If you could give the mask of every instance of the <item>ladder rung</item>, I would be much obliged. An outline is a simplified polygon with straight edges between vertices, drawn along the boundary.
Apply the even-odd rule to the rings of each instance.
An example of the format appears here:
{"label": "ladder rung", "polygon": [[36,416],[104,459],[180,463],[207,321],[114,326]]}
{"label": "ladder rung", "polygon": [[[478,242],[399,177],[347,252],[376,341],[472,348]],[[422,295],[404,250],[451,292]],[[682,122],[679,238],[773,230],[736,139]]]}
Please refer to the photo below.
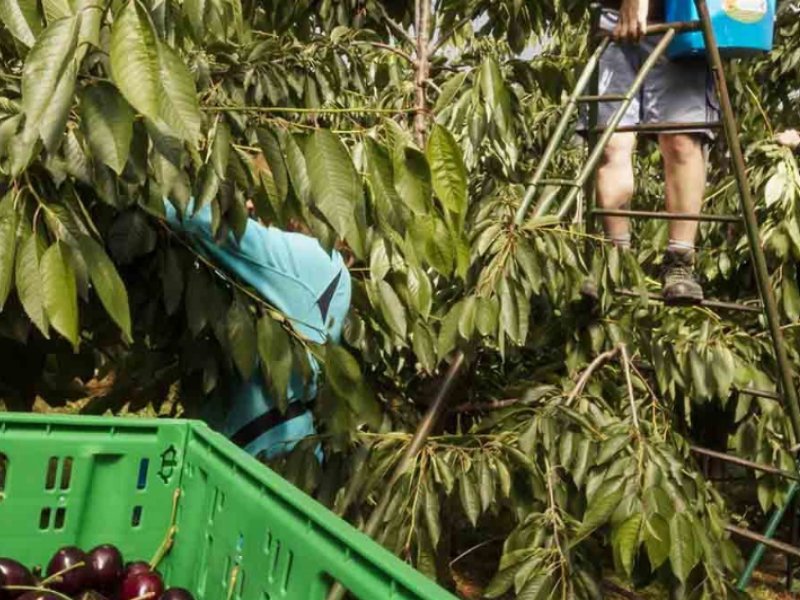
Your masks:
{"label": "ladder rung", "polygon": [[[752,306],[736,303],[712,300],[704,300],[690,306],[703,306],[709,308],[714,308],[724,310],[728,310],[744,312],[761,313],[762,311],[761,306]],[[633,290],[623,289],[617,289],[617,293],[624,296],[639,298],[641,294]],[[660,294],[652,293],[645,294],[649,300],[663,302],[665,301]]]}
{"label": "ladder rung", "polygon": [[777,475],[795,481],[800,481],[800,475],[768,465],[757,463],[724,453],[693,445],[689,448],[694,453],[719,459],[720,460],[755,470]]}
{"label": "ladder rung", "polygon": [[615,216],[638,217],[665,220],[679,220],[709,222],[716,222],[739,223],[743,220],[739,217],[734,215],[721,215],[686,213],[679,213],[659,212],[635,210],[611,209],[593,209],[590,214],[605,216]]}
{"label": "ladder rung", "polygon": [[[634,125],[620,126],[614,130],[618,133],[634,132],[645,133],[662,133],[688,131],[712,129],[719,129],[723,127],[722,123],[718,122],[671,122],[669,123],[647,123]],[[602,133],[607,128],[604,126],[599,126],[590,130],[595,133]]]}
{"label": "ladder rung", "polygon": [[755,533],[743,528],[728,524],[725,527],[726,530],[732,533],[770,547],[790,555],[800,557],[800,549],[780,541],[768,538],[760,534]]}
{"label": "ladder rung", "polygon": [[770,391],[753,389],[747,388],[744,389],[740,388],[736,388],[737,393],[742,394],[753,395],[751,396],[759,397],[781,401],[782,397],[779,393]]}
{"label": "ladder rung", "polygon": [[569,187],[575,187],[578,185],[575,181],[566,179],[555,179],[551,178],[549,179],[543,179],[539,180],[538,185],[553,185]]}
{"label": "ladder rung", "polygon": [[614,94],[612,95],[590,95],[580,96],[577,98],[577,102],[617,102],[625,100],[626,96],[623,94]]}
{"label": "ladder rung", "polygon": [[[672,28],[677,33],[695,31],[699,31],[702,27],[701,21],[696,20],[694,21],[688,21],[665,23],[661,23],[648,26],[645,33],[646,36],[657,35],[665,33]],[[598,34],[604,37],[610,37],[614,33],[611,31],[599,31]]]}

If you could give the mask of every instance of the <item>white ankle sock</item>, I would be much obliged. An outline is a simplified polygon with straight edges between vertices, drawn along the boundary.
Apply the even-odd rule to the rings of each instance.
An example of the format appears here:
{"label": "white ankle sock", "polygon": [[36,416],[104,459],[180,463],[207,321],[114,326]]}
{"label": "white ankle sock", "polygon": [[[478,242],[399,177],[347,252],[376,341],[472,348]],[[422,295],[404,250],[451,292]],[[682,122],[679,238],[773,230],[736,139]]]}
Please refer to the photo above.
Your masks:
{"label": "white ankle sock", "polygon": [[631,237],[630,232],[626,234],[618,234],[609,238],[609,241],[616,247],[622,250],[630,249],[631,245]]}
{"label": "white ankle sock", "polygon": [[670,239],[667,248],[667,252],[679,252],[694,251],[695,248],[693,244],[679,240]]}

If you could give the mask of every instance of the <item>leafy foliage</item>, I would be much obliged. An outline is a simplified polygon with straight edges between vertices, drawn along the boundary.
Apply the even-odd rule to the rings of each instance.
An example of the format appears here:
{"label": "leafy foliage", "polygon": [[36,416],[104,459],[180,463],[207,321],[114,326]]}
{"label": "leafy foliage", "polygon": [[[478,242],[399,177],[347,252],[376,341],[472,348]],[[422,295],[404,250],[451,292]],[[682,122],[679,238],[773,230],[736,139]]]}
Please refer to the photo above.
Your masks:
{"label": "leafy foliage", "polygon": [[[414,3],[385,0],[216,1],[80,0],[59,3],[6,0],[0,7],[0,335],[25,361],[25,370],[0,369],[5,405],[25,409],[38,395],[55,405],[77,400],[81,411],[169,413],[179,401],[188,416],[224,408],[227,385],[241,378],[261,377],[284,409],[287,383],[322,369],[315,412],[323,433],[274,465],[297,484],[357,522],[367,516],[425,410],[453,351],[464,350],[471,365],[454,397],[452,410],[395,488],[381,541],[445,585],[452,585],[450,563],[478,531],[501,537],[504,546],[486,596],[600,598],[605,576],[612,571],[634,587],[653,581],[681,597],[736,597],[729,583],[740,559],[725,529],[730,502],[702,477],[688,447],[690,440],[793,471],[794,435],[780,402],[747,394],[747,389],[775,390],[776,369],[761,317],[696,308],[666,309],[647,300],[668,232],[663,222],[637,223],[634,253],[606,249],[584,228],[544,215],[515,228],[513,217],[587,49],[585,2],[510,0],[437,2],[433,7],[428,49],[417,47]],[[162,223],[164,196],[181,212],[211,205],[216,236],[242,235],[250,202],[261,220],[279,227],[300,226],[347,257],[353,279],[353,304],[342,347],[314,345],[282,314],[212,264]],[[770,133],[792,123],[800,42],[797,1],[782,3],[774,54],[733,66],[731,78],[774,290],[779,299],[791,361],[798,366],[800,178],[796,156],[772,143]],[[744,232],[738,225],[702,224],[699,267],[709,296],[749,303],[757,298]],[[641,208],[655,208],[664,194],[657,155],[643,142],[636,160]],[[705,210],[721,213],[738,212],[736,190],[717,148]],[[764,511],[783,502],[786,483],[764,474],[752,486]],[[570,179],[585,155],[577,139],[559,153],[551,175]],[[601,318],[588,314],[577,293],[586,274],[592,272],[601,289]],[[596,356],[616,353],[576,386],[576,380]],[[321,440],[328,456],[323,468],[313,456]]]}

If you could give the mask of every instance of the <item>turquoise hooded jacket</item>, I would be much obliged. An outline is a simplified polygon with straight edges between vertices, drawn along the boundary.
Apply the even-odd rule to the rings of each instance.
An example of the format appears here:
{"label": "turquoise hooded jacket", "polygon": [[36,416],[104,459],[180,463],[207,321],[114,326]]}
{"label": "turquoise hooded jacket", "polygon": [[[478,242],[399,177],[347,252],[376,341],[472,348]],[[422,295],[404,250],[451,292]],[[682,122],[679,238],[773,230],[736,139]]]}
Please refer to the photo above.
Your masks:
{"label": "turquoise hooded jacket", "polygon": [[[192,215],[193,206],[189,206],[182,220],[170,201],[165,201],[166,218],[173,229],[187,234],[193,245],[223,271],[246,283],[287,317],[296,331],[314,342],[339,342],[351,299],[351,282],[349,273],[340,254],[335,251],[328,252],[312,237],[264,226],[254,220],[249,220],[243,236],[238,242],[231,232],[220,244],[213,239],[211,224],[211,206],[206,206]],[[290,407],[285,415],[281,415],[265,387],[259,371],[248,381],[237,381],[232,387],[231,410],[219,421],[210,423],[252,454],[264,458],[271,458],[289,450],[300,440],[315,433],[312,415],[304,403],[316,395],[316,379],[319,369],[315,360],[310,357],[313,374],[311,385],[306,387],[300,377],[292,376],[287,392]]]}

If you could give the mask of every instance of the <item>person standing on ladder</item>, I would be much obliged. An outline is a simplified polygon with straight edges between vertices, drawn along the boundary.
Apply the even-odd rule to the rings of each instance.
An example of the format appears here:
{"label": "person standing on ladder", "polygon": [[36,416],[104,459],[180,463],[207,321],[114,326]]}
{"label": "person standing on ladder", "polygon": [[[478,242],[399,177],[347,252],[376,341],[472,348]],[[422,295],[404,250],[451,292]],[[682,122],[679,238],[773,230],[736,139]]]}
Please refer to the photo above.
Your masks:
{"label": "person standing on ladder", "polygon": [[[710,102],[714,98],[712,77],[704,59],[672,61],[664,56],[659,59],[621,122],[622,127],[643,124],[687,124],[687,129],[658,134],[658,141],[663,159],[666,194],[666,211],[673,213],[700,213],[706,182],[706,144],[714,139],[711,129],[702,128],[702,124],[718,121],[718,110]],[[655,47],[655,40],[645,36],[648,23],[662,22],[664,18],[663,0],[601,0],[600,28],[612,35],[613,41],[601,58],[599,68],[599,95],[624,95],[631,87],[639,69]],[[676,304],[697,303],[703,300],[703,291],[694,273],[695,240],[698,228],[698,221],[671,220],[669,224],[669,243],[663,260],[662,275],[663,282],[662,295],[666,302]],[[619,132],[612,136],[597,170],[596,196],[599,207],[607,209],[621,209],[630,205],[635,189],[633,157],[638,136],[633,132]],[[631,242],[630,226],[627,217],[604,216],[603,225],[607,239],[621,250],[629,249]],[[609,101],[598,104],[598,126],[603,127],[610,119],[621,103]],[[597,297],[596,283],[589,280],[584,286],[584,295]]]}

